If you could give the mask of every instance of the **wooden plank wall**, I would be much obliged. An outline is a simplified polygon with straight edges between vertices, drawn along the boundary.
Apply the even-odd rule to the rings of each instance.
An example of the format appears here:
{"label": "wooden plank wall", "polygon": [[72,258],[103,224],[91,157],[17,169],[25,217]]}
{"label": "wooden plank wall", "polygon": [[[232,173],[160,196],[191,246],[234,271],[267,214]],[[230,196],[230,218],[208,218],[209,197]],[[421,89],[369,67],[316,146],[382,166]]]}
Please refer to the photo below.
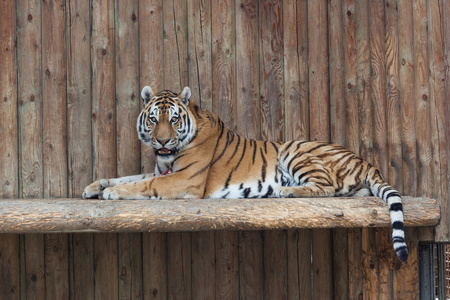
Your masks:
{"label": "wooden plank wall", "polygon": [[172,233],[64,234],[0,235],[0,299],[238,299],[333,299],[388,299],[417,299],[419,295],[418,262],[418,240],[449,241],[449,171],[447,154],[450,150],[450,48],[450,2],[442,0],[332,0],[297,1],[291,0],[156,0],[134,1],[29,0],[31,1],[0,1],[0,141],[0,198],[79,197],[84,187],[95,178],[119,176],[153,170],[152,150],[141,146],[135,135],[135,120],[141,108],[140,89],[147,84],[157,90],[168,88],[178,91],[189,84],[196,102],[218,114],[230,128],[247,137],[274,140],[302,139],[331,140],[352,149],[381,169],[386,178],[404,194],[438,198],[441,204],[443,221],[436,229],[407,229],[411,255],[407,264],[399,264],[392,250],[389,229],[311,230]]}

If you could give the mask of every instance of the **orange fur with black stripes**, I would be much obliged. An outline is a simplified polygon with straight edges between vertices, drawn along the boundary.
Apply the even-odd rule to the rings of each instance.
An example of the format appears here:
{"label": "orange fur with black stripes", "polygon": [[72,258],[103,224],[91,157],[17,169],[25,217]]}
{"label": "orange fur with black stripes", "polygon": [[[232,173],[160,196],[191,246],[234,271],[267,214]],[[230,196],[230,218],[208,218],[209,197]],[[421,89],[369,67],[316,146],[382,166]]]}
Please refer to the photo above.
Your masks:
{"label": "orange fur with black stripes", "polygon": [[400,259],[405,261],[409,253],[405,243],[402,205],[399,193],[383,179],[379,171],[347,149],[327,142],[289,141],[285,143],[253,140],[242,137],[228,129],[222,121],[213,113],[203,110],[190,99],[191,91],[187,86],[179,95],[168,90],[156,94],[147,86],[141,92],[145,107],[138,118],[137,129],[139,138],[154,149],[157,157],[155,173],[99,180],[86,187],[82,197],[87,198],[100,197],[104,199],[152,199],[229,198],[300,197],[306,197],[376,195],[388,203],[392,222],[394,247]]}

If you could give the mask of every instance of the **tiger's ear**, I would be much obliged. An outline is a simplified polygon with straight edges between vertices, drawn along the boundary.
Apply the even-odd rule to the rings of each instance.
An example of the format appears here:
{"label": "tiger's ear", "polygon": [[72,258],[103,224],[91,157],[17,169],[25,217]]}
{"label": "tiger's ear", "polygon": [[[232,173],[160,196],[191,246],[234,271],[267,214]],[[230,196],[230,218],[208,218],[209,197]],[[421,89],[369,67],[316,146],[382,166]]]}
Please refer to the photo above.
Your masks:
{"label": "tiger's ear", "polygon": [[144,105],[148,104],[148,103],[152,98],[154,94],[153,90],[149,86],[145,86],[142,90],[141,94],[142,100],[143,98]]}
{"label": "tiger's ear", "polygon": [[191,96],[191,91],[189,87],[184,87],[183,91],[179,94],[181,95],[179,96],[183,103],[184,104],[187,106],[189,104],[189,100]]}

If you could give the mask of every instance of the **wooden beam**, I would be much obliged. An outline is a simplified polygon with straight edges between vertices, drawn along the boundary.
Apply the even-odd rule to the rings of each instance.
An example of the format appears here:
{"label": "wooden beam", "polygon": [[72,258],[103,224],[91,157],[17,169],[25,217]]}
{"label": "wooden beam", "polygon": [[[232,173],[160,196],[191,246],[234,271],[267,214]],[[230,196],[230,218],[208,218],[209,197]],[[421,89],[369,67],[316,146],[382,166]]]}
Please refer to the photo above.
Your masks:
{"label": "wooden beam", "polygon": [[[315,198],[293,199],[240,199],[236,200],[210,199],[188,200],[154,200],[142,201],[136,200],[118,201],[66,199],[12,200],[0,200],[0,233],[85,232],[138,232],[157,231],[162,232],[218,230],[256,230],[302,228],[337,228],[382,227],[390,226],[389,214],[386,204],[380,199],[373,197],[362,197],[360,198]],[[435,199],[404,197],[405,226],[433,226],[438,224],[440,219],[440,209]]]}

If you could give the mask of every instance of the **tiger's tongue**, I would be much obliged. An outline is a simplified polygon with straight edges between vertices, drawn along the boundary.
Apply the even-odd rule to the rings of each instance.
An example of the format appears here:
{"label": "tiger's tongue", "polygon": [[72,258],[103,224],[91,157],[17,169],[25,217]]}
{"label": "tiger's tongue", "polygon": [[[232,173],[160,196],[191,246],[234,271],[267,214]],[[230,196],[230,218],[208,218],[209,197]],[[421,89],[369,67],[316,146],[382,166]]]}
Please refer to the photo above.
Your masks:
{"label": "tiger's tongue", "polygon": [[165,175],[172,174],[172,169],[168,168],[170,169],[168,169],[162,173],[161,172],[161,176]]}

